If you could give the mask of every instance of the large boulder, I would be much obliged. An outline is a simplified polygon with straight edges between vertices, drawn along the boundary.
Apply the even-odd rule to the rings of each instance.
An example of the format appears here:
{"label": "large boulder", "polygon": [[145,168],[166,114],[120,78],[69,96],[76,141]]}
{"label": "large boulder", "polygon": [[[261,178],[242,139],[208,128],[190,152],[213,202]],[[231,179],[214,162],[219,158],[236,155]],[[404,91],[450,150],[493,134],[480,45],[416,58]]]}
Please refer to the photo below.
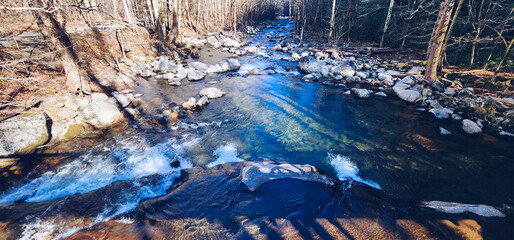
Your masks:
{"label": "large boulder", "polygon": [[203,96],[205,96],[210,99],[217,98],[219,98],[226,94],[225,93],[219,89],[214,87],[208,87],[210,88],[205,88],[200,91],[200,95]]}
{"label": "large boulder", "polygon": [[288,178],[299,179],[299,180],[308,181],[321,182],[332,186],[334,183],[331,179],[326,176],[319,173],[316,168],[310,165],[286,164],[277,164],[258,162],[260,163],[254,163],[243,168],[242,173],[242,182],[252,191],[256,190],[262,185],[273,180]]}
{"label": "large boulder", "polygon": [[394,85],[393,90],[399,98],[405,101],[411,102],[415,102],[419,100],[422,96],[417,89],[411,88],[410,89],[410,84],[408,84],[404,82],[402,82],[403,80],[399,82],[398,82]]}
{"label": "large boulder", "polygon": [[202,79],[205,78],[206,74],[200,71],[192,69],[190,69],[187,74],[187,79],[190,81],[197,81]]}
{"label": "large boulder", "polygon": [[228,37],[226,37],[221,41],[221,45],[224,47],[234,48],[238,48],[241,47],[241,43],[238,41]]}
{"label": "large boulder", "polygon": [[188,66],[194,69],[202,72],[206,72],[209,67],[210,66],[206,64],[201,62],[190,62]]}
{"label": "large boulder", "polygon": [[38,146],[45,144],[48,141],[49,137],[45,115],[41,112],[37,111],[30,111],[5,120],[0,122],[0,157],[4,157],[15,154],[28,154],[34,152]]}
{"label": "large boulder", "polygon": [[97,128],[105,128],[110,126],[118,121],[121,117],[121,113],[118,108],[117,105],[108,99],[107,95],[98,93],[92,94],[92,99],[90,103],[86,106],[83,113],[85,121],[89,124]]}
{"label": "large boulder", "polygon": [[332,67],[331,72],[336,75],[340,75],[344,77],[348,77],[356,75],[357,65],[355,62],[356,61],[349,60],[345,60]]}
{"label": "large boulder", "polygon": [[310,56],[306,56],[301,58],[298,63],[298,69],[301,73],[306,74],[315,73],[319,73],[321,74],[323,69],[322,68],[325,63],[321,61],[316,60],[314,57]]}

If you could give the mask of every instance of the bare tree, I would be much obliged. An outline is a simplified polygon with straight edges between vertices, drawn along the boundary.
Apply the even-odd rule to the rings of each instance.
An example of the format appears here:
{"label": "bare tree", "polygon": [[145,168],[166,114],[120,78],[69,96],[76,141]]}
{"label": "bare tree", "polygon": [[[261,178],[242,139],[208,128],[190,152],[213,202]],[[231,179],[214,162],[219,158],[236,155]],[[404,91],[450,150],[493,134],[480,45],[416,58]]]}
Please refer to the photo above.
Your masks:
{"label": "bare tree", "polygon": [[427,52],[427,56],[428,60],[426,65],[425,78],[430,81],[437,81],[437,69],[441,54],[441,50],[450,19],[454,4],[456,0],[444,0],[441,5],[438,17],[434,27]]}

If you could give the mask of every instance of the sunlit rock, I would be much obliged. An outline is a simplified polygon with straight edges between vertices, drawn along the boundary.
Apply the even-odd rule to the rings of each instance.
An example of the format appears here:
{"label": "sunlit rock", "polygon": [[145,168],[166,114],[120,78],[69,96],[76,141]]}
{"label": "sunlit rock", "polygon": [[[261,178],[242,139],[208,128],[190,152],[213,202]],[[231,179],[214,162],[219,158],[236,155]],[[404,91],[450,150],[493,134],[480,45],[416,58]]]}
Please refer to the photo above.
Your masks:
{"label": "sunlit rock", "polygon": [[462,127],[465,132],[469,134],[473,134],[480,133],[482,130],[478,124],[473,121],[468,119],[464,119],[462,122]]}
{"label": "sunlit rock", "polygon": [[0,123],[0,156],[3,157],[14,154],[26,154],[34,152],[38,146],[43,145],[48,140],[49,136],[46,119],[43,113],[39,111],[30,111],[5,120]]}
{"label": "sunlit rock", "polygon": [[326,176],[319,173],[316,168],[310,165],[284,164],[258,163],[253,163],[252,165],[244,167],[242,171],[242,181],[250,190],[254,191],[262,185],[270,181],[278,179],[290,178],[299,179],[305,181],[311,181],[320,182],[331,185],[334,184],[333,181]]}
{"label": "sunlit rock", "polygon": [[203,96],[205,96],[210,99],[219,98],[226,94],[224,92],[217,88],[213,87],[208,87],[210,88],[205,88],[200,91],[200,95]]}

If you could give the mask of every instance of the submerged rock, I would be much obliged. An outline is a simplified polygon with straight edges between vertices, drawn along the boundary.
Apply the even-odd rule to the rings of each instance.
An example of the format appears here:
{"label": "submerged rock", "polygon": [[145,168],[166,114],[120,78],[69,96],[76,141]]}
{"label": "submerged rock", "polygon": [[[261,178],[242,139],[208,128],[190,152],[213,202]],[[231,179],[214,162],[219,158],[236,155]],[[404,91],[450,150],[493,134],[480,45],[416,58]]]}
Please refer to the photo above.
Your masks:
{"label": "submerged rock", "polygon": [[449,135],[452,133],[450,131],[444,128],[440,127],[439,130],[440,128],[440,134],[443,135]]}
{"label": "submerged rock", "polygon": [[28,154],[34,152],[38,146],[45,144],[49,138],[49,132],[47,128],[46,118],[42,112],[36,111],[29,111],[0,122],[0,157],[4,157],[15,154]]}

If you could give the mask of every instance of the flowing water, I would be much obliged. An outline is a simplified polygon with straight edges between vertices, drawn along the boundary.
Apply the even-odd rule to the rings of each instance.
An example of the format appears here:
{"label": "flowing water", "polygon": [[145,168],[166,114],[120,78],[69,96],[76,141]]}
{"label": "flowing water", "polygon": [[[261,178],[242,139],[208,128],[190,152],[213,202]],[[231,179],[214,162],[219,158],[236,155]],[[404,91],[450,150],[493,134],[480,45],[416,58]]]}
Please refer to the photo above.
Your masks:
{"label": "flowing water", "polygon": [[[142,80],[136,92],[141,92],[150,108],[156,110],[184,102],[190,97],[197,97],[203,87],[216,86],[228,94],[222,98],[214,99],[204,110],[187,115],[179,125],[168,129],[148,129],[137,123],[129,123],[127,129],[107,135],[94,146],[71,156],[63,163],[42,173],[32,173],[0,194],[0,204],[10,205],[21,202],[43,202],[76,194],[83,194],[123,180],[133,179],[133,186],[123,192],[113,192],[94,222],[105,221],[135,208],[142,199],[152,198],[165,194],[173,179],[179,175],[178,170],[170,167],[169,163],[175,159],[181,162],[181,169],[195,166],[210,167],[220,163],[266,158],[301,164],[311,164],[324,170],[334,177],[345,178],[349,177],[398,196],[424,200],[436,200],[487,204],[506,210],[514,205],[514,143],[511,139],[484,134],[473,136],[463,133],[458,123],[436,119],[426,112],[417,111],[416,107],[391,97],[373,97],[362,101],[344,93],[345,89],[303,82],[298,71],[286,72],[283,67],[296,64],[280,59],[290,54],[273,52],[270,48],[275,44],[269,41],[268,34],[276,32],[276,28],[266,28],[249,40],[251,45],[260,46],[258,54],[239,57],[243,67],[238,72],[212,75],[199,82],[184,81],[181,87],[169,86],[166,82]],[[37,238],[34,229],[41,228],[43,216],[26,216],[30,223],[24,226],[24,237]],[[213,63],[221,61],[227,54],[215,50],[201,49],[202,62]],[[244,76],[249,70],[257,68],[274,68],[278,74],[262,76]],[[160,174],[160,178],[149,183],[137,180],[152,174]],[[279,28],[282,33],[288,33],[293,25],[283,21]],[[440,135],[439,126],[451,131],[452,135]],[[69,229],[61,236],[66,236],[77,229]]]}

